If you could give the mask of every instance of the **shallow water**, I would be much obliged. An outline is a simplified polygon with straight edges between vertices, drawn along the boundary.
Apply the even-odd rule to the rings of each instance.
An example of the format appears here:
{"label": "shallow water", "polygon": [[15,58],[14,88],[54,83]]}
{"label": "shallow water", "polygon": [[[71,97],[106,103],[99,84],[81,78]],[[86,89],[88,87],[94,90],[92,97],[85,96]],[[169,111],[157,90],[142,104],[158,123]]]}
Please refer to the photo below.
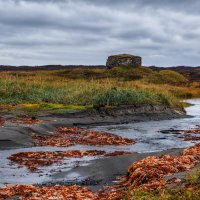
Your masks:
{"label": "shallow water", "polygon": [[193,99],[191,100],[187,100],[186,102],[194,105],[186,108],[187,115],[193,116],[189,118],[157,121],[142,122],[136,123],[132,123],[121,125],[112,125],[106,126],[94,127],[95,130],[98,130],[113,133],[121,136],[135,139],[137,142],[136,144],[124,147],[118,147],[118,149],[123,150],[127,150],[133,152],[145,153],[146,152],[152,152],[165,150],[173,148],[183,148],[194,145],[194,143],[186,141],[175,136],[180,133],[173,130],[181,130],[193,128],[200,123],[200,99]]}
{"label": "shallow water", "polygon": [[[115,150],[122,151],[139,152],[139,153],[160,151],[175,148],[183,148],[188,147],[193,145],[195,143],[183,141],[184,140],[176,137],[179,133],[172,130],[188,129],[193,128],[200,123],[200,99],[187,100],[187,102],[195,105],[186,108],[187,114],[194,117],[189,118],[157,121],[142,122],[129,124],[119,125],[115,125],[101,126],[93,127],[93,129],[113,133],[121,136],[135,139],[137,142],[136,144],[127,146],[107,146],[99,147],[83,146],[79,145],[70,147],[42,147],[24,148],[12,150],[6,150],[0,151],[0,187],[6,184],[40,184],[45,183],[53,181],[52,180],[51,176],[59,171],[68,171],[76,166],[88,165],[92,160],[96,159],[100,159],[102,156],[65,159],[62,164],[58,163],[51,166],[45,167],[41,167],[38,172],[34,173],[30,173],[25,167],[20,167],[16,164],[11,163],[7,158],[11,155],[19,152],[52,151],[80,150],[104,150],[108,152],[117,151]],[[70,177],[65,177],[66,181],[71,180],[77,178],[81,178],[76,174],[71,174]],[[56,181],[60,181],[59,179]]]}

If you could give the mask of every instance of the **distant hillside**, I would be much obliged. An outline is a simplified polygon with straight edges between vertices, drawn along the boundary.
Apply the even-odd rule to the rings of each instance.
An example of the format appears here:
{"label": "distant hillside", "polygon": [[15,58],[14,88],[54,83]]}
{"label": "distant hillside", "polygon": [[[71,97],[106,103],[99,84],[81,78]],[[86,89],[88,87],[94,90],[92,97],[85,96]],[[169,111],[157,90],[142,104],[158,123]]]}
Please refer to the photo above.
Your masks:
{"label": "distant hillside", "polygon": [[[0,71],[23,71],[42,70],[60,70],[81,68],[86,69],[104,69],[107,67],[103,65],[53,65],[35,66],[8,66],[0,65]],[[169,70],[175,71],[181,73],[191,81],[195,81],[200,82],[200,66],[198,67],[181,66],[173,67],[160,67],[150,66],[149,68],[156,71]]]}
{"label": "distant hillside", "polygon": [[182,74],[186,77],[191,81],[195,81],[200,82],[200,66],[196,67],[183,66],[171,67],[163,68],[165,67],[155,67],[153,66],[149,68],[151,68],[151,69],[159,71],[166,70],[170,70],[178,72]]}
{"label": "distant hillside", "polygon": [[105,66],[103,65],[52,65],[36,66],[8,66],[0,65],[0,71],[22,71],[39,70],[60,70],[67,69],[84,68],[105,68]]}

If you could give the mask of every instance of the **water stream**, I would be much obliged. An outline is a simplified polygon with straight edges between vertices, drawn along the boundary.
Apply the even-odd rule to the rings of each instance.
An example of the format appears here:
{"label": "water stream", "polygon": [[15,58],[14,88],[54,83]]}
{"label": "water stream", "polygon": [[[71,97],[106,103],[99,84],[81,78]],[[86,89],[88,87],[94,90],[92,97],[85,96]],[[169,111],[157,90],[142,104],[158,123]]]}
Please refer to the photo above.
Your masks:
{"label": "water stream", "polygon": [[176,148],[185,148],[194,145],[194,142],[189,142],[177,137],[177,134],[181,134],[179,132],[173,130],[181,130],[193,128],[200,123],[200,99],[187,100],[187,102],[194,105],[186,108],[187,114],[193,117],[188,118],[168,120],[156,121],[142,122],[129,124],[119,125],[115,125],[101,126],[93,127],[93,129],[112,133],[125,137],[136,139],[137,143],[136,144],[127,146],[105,146],[101,147],[81,146],[80,145],[69,147],[41,147],[23,148],[8,150],[4,150],[0,151],[0,188],[6,184],[41,184],[45,182],[51,182],[53,174],[63,170],[67,171],[73,168],[78,164],[81,165],[88,165],[92,160],[101,158],[101,156],[93,157],[75,158],[65,159],[62,164],[58,163],[51,166],[45,167],[41,167],[38,172],[32,173],[29,172],[26,167],[20,167],[17,165],[12,163],[6,158],[11,155],[20,152],[50,151],[54,151],[79,150],[104,150],[108,152],[116,151],[125,151],[142,153],[147,152],[163,151],[164,150]]}

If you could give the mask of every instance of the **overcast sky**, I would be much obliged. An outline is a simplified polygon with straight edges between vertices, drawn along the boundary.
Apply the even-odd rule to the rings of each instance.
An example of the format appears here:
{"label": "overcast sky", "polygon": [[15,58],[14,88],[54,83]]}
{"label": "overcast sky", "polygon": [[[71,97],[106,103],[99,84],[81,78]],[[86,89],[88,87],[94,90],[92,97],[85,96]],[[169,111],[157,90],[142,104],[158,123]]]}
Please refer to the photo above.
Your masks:
{"label": "overcast sky", "polygon": [[105,64],[108,55],[122,53],[129,53],[142,56],[144,65],[170,66],[181,65],[190,65],[195,66],[200,65],[200,0],[0,0],[0,64],[11,65],[33,65],[56,64]]}

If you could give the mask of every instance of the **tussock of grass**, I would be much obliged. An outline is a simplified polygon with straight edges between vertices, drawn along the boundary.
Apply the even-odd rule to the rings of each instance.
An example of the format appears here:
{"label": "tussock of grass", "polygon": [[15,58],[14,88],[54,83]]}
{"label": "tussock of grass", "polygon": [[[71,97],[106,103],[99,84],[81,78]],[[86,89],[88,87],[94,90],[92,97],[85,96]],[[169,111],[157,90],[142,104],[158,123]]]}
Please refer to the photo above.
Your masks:
{"label": "tussock of grass", "polygon": [[[154,91],[146,90],[126,89],[122,89],[112,88],[112,89],[105,91],[103,91],[99,93],[93,97],[93,105],[96,106],[109,106],[128,105],[133,105],[137,106],[148,105],[166,105],[172,108],[177,100],[172,96],[164,94]],[[176,105],[177,107],[181,108],[182,104],[181,103]]]}

